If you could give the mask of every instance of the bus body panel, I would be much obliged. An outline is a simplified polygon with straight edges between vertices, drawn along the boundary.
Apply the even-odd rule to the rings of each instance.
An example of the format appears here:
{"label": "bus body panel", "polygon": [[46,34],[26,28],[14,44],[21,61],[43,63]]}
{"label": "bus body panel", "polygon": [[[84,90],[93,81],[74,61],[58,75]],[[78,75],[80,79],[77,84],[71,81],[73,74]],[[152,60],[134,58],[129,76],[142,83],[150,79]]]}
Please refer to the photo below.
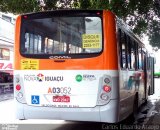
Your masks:
{"label": "bus body panel", "polygon": [[[126,30],[129,28],[124,25],[119,24],[119,21],[117,20],[117,43],[119,54],[118,58],[119,72],[119,86],[120,92],[119,117],[119,121],[120,121],[126,118],[131,114],[133,113],[135,108],[135,104],[137,103],[136,107],[140,107],[142,104],[146,102],[148,98],[148,94],[150,86],[153,86],[153,77],[151,77],[151,71],[154,67],[154,63],[150,64],[148,59],[148,61],[146,60],[150,57],[142,42],[138,39],[137,38],[132,32]],[[129,54],[129,46],[131,49],[131,42],[133,45],[133,42],[138,45],[134,45],[134,53],[135,56],[133,68],[129,68],[132,63],[129,63],[129,59],[127,59]],[[123,42],[123,47],[125,54],[127,53],[128,55],[123,57],[123,52],[121,55],[122,45]],[[121,34],[120,36],[119,29],[122,34],[123,31],[123,39],[121,39]],[[141,52],[139,52],[138,47],[142,48]],[[127,49],[127,50],[124,49],[128,48]],[[137,52],[135,52],[136,49]],[[142,66],[143,63],[143,68]]]}
{"label": "bus body panel", "polygon": [[97,106],[93,108],[71,108],[73,109],[67,108],[61,108],[43,107],[37,107],[31,106],[17,102],[16,105],[20,107],[17,107],[17,111],[19,111],[18,115],[17,113],[17,118],[20,119],[51,119],[66,120],[83,121],[88,121],[101,122],[105,122],[114,123],[118,121],[117,115],[118,111],[117,106],[118,100],[111,100],[107,105],[103,106]]}
{"label": "bus body panel", "polygon": [[[94,107],[97,105],[99,94],[104,85],[103,77],[109,75],[111,78],[110,84],[111,90],[112,91],[108,93],[108,101],[112,99],[118,99],[119,97],[119,92],[117,88],[118,82],[118,75],[117,71],[113,71],[93,70],[87,70],[89,71],[83,70],[78,71],[72,70],[57,70],[59,71],[53,70],[48,71],[43,70],[39,71],[31,70],[33,71],[23,71],[17,70],[19,71],[15,71],[15,76],[21,77],[20,78],[20,82],[18,83],[14,83],[16,86],[19,85],[24,89],[22,92],[25,96],[25,100],[27,104],[27,105],[36,106],[43,106],[56,108],[57,107],[73,108],[78,107],[76,108],[83,107]],[[64,98],[62,99],[59,98]]]}
{"label": "bus body panel", "polygon": [[[145,87],[144,76],[143,78],[144,72],[142,71],[135,71],[121,70],[119,74],[120,74],[120,81],[119,79],[120,83],[120,120],[124,119],[132,113],[133,111],[134,102],[136,93],[138,93],[138,103],[139,107],[143,102],[144,104],[145,94]],[[140,77],[137,77],[138,76]]]}

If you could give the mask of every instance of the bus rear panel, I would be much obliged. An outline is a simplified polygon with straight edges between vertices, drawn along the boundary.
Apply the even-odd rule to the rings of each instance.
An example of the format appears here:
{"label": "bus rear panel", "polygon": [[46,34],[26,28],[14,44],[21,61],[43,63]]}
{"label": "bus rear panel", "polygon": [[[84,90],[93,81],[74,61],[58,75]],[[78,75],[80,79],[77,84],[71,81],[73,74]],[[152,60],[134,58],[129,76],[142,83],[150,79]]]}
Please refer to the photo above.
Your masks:
{"label": "bus rear panel", "polygon": [[118,62],[117,51],[112,50],[117,50],[116,35],[115,17],[110,11],[89,11],[63,10],[61,11],[55,11],[21,15],[17,19],[16,23],[15,66],[14,77],[15,95],[15,99],[17,103],[17,119],[52,119],[73,120],[86,121],[109,122],[118,122],[118,103],[119,93],[117,88],[118,86]]}

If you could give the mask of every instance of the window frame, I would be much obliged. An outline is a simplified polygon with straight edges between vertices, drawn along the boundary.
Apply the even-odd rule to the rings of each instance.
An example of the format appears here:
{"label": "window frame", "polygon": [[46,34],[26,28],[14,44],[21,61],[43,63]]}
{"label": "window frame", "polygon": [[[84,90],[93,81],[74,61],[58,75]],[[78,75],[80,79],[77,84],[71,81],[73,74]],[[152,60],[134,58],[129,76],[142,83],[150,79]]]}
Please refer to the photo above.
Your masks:
{"label": "window frame", "polygon": [[[79,11],[75,11],[71,10],[73,11],[51,11],[44,13],[39,13],[24,15],[22,15],[21,33],[20,36],[21,37],[20,42],[20,47],[19,51],[21,55],[27,58],[32,58],[45,59],[49,59],[49,57],[58,56],[68,56],[72,58],[73,59],[81,58],[85,58],[96,57],[102,54],[104,46],[104,36],[103,31],[104,33],[103,24],[103,19],[102,17],[103,11],[92,11],[94,10],[88,11],[81,10]],[[101,25],[102,33],[101,31],[102,37],[102,47],[100,52],[94,53],[83,53],[77,54],[79,53],[75,54],[77,53],[71,54],[47,54],[43,55],[39,54],[25,54],[21,52],[21,48],[24,48],[21,43],[24,43],[25,39],[24,40],[24,35],[26,31],[23,27],[24,26],[24,22],[26,15],[29,21],[29,19],[37,19],[41,17],[46,18],[61,16],[70,17],[99,17],[101,20]],[[61,14],[59,13],[62,12]],[[100,13],[97,13],[98,12]]]}
{"label": "window frame", "polygon": [[[2,48],[4,47],[0,48],[0,56],[1,54],[0,60],[5,60],[9,61],[11,57],[10,50],[9,48]],[[3,52],[1,51],[6,50],[7,50],[9,54],[8,58],[4,58],[4,55],[2,54]]]}
{"label": "window frame", "polygon": [[[126,30],[120,27],[118,27],[118,33],[117,37],[118,35],[119,51],[119,61],[121,70],[125,70],[134,71],[144,70],[144,62],[145,62],[143,58],[143,62],[142,59],[142,52],[144,53],[144,57],[145,59],[146,53],[145,48],[141,42],[133,36],[131,36],[128,32],[127,34]],[[122,46],[121,40],[120,36],[121,38],[121,33],[124,33],[126,41],[126,52],[125,50],[126,57],[126,61],[127,65],[125,67],[121,64],[123,64],[122,57],[122,52],[121,54]],[[131,54],[131,48],[133,51],[133,57]],[[139,49],[141,49],[140,51],[141,53],[139,53]],[[140,63],[143,64],[143,66],[141,65],[140,64]],[[142,66],[143,68],[139,67]],[[134,63],[133,61],[134,59]]]}

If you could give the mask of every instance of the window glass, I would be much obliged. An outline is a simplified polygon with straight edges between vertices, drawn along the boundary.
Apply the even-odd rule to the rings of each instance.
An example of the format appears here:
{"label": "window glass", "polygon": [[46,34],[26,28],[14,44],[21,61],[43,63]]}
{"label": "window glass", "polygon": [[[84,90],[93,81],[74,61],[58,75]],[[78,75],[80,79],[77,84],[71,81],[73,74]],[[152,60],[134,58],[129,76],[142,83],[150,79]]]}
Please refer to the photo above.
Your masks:
{"label": "window glass", "polygon": [[10,60],[10,50],[9,49],[1,48],[0,49],[0,60]]}
{"label": "window glass", "polygon": [[135,48],[134,43],[131,39],[130,41],[131,49],[131,69],[134,69],[135,67]]}
{"label": "window glass", "polygon": [[128,36],[127,40],[128,46],[128,68],[131,69],[135,69],[135,48],[134,41]]}
{"label": "window glass", "polygon": [[128,58],[128,68],[131,69],[132,68],[131,65],[131,41],[129,36],[127,36],[127,43],[128,49],[128,53],[127,58],[128,56],[127,60]]}
{"label": "window glass", "polygon": [[138,49],[138,43],[136,42],[134,42],[135,46],[135,64],[136,62],[135,67],[136,69],[140,68],[137,66],[139,66],[139,62]]}
{"label": "window glass", "polygon": [[[0,71],[0,83],[12,83],[13,81],[13,75],[11,75],[8,73]],[[3,86],[2,84],[1,88]]]}
{"label": "window glass", "polygon": [[5,21],[11,22],[12,18],[8,16],[4,15],[2,15],[2,19],[7,20]]}
{"label": "window glass", "polygon": [[150,70],[151,66],[151,57],[147,57],[147,69]]}
{"label": "window glass", "polygon": [[119,30],[119,35],[120,49],[120,55],[121,59],[120,57],[121,62],[120,60],[121,64],[121,68],[127,68],[127,59],[126,48],[127,50],[126,45],[126,35],[123,31]]}
{"label": "window glass", "polygon": [[33,19],[29,20],[25,20],[23,25],[24,27],[25,33],[25,43],[21,42],[21,52],[25,54],[69,54],[90,53],[99,53],[102,49],[102,31],[101,18],[99,17],[52,17],[54,18]]}
{"label": "window glass", "polygon": [[26,38],[25,43],[25,47],[24,51],[25,53],[36,54],[41,53],[41,36],[33,34],[29,33],[31,34],[27,33],[25,33],[25,40]]}
{"label": "window glass", "polygon": [[144,64],[145,60],[144,62],[145,57],[145,53],[146,52],[142,51],[142,68],[144,71]]}
{"label": "window glass", "polygon": [[140,46],[138,49],[139,61],[139,69],[142,69],[142,48]]}

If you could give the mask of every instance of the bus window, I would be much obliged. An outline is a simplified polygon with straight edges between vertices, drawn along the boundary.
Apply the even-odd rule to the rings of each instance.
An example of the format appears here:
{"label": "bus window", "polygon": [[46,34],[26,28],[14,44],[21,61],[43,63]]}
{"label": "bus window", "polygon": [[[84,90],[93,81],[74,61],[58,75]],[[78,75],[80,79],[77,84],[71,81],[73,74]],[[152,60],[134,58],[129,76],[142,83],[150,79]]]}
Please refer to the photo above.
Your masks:
{"label": "bus window", "polygon": [[24,53],[36,54],[41,53],[41,36],[31,33],[25,33],[25,40],[26,38],[25,43],[25,47],[24,51],[26,51]]}
{"label": "bus window", "polygon": [[145,68],[144,64],[145,60],[144,62],[145,58],[145,53],[146,52],[142,51],[142,67],[143,71]]}
{"label": "bus window", "polygon": [[128,57],[128,65],[129,67],[127,68],[131,69],[135,69],[135,49],[133,40],[128,36],[128,41],[127,39],[128,43],[128,54],[129,52]]}
{"label": "bus window", "polygon": [[[43,56],[49,54],[53,55],[54,54],[80,54],[97,53],[101,52],[102,48],[102,29],[101,18],[97,17],[65,17],[61,18],[59,17],[56,17],[52,18],[34,19],[27,21],[26,19],[23,23],[24,30],[22,35],[25,35],[25,45],[23,41],[22,40],[21,49],[21,53],[23,54],[43,54]],[[26,21],[31,24],[28,28]]]}
{"label": "bus window", "polygon": [[126,42],[126,34],[120,30],[119,31],[119,35],[120,49],[120,56],[121,68],[125,69],[126,67],[127,69],[127,55],[126,51],[127,53]]}
{"label": "bus window", "polygon": [[135,67],[136,69],[140,68],[137,66],[139,66],[139,62],[138,49],[138,44],[135,40],[134,42],[135,48],[135,64],[136,62]]}
{"label": "bus window", "polygon": [[134,69],[135,69],[135,50],[134,43],[131,39],[130,44],[131,42],[131,68]]}
{"label": "bus window", "polygon": [[128,61],[128,69],[131,69],[131,51],[130,38],[131,37],[127,36],[127,47],[128,51],[127,49],[128,53],[127,59]]}
{"label": "bus window", "polygon": [[139,61],[139,67],[138,65],[139,69],[142,69],[142,48],[140,46],[138,49]]}

